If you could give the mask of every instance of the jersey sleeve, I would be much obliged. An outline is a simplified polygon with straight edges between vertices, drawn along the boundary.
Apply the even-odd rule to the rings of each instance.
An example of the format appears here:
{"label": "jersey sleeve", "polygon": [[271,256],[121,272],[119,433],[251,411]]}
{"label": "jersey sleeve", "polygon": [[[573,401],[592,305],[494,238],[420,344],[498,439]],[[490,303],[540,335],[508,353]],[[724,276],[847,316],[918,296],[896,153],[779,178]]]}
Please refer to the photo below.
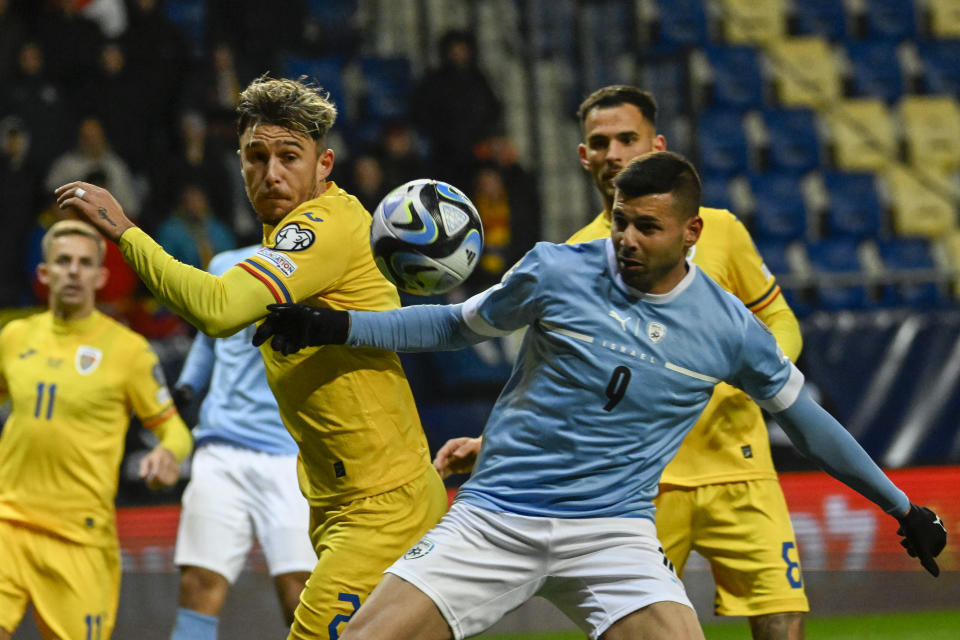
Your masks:
{"label": "jersey sleeve", "polygon": [[360,226],[362,212],[357,204],[354,209],[342,199],[333,196],[307,202],[287,218],[271,233],[262,247],[250,257],[237,265],[258,280],[270,293],[275,303],[300,302],[326,290],[343,278],[357,251],[369,252],[368,231]]}
{"label": "jersey sleeve", "polygon": [[731,280],[734,294],[743,301],[750,311],[757,313],[780,296],[780,288],[774,276],[764,263],[743,223],[730,213],[730,220],[727,226],[726,240],[729,248],[728,254]]}
{"label": "jersey sleeve", "polygon": [[462,316],[469,329],[482,336],[491,337],[502,336],[533,323],[538,316],[537,295],[543,273],[542,246],[538,244],[505,274],[500,283],[472,297],[462,304]]}
{"label": "jersey sleeve", "polygon": [[179,376],[175,384],[178,386],[187,385],[197,392],[205,390],[209,383],[213,370],[215,357],[214,352],[214,339],[199,331],[195,337],[184,363]]}
{"label": "jersey sleeve", "polygon": [[804,380],[803,375],[786,356],[780,348],[769,329],[753,314],[745,314],[740,355],[733,374],[727,381],[748,393],[761,407],[773,413],[781,411],[792,405],[802,389]]}
{"label": "jersey sleeve", "polygon": [[153,429],[177,413],[169,391],[162,368],[155,353],[145,339],[140,346],[138,353],[133,357],[127,379],[128,396],[134,412],[146,428]]}

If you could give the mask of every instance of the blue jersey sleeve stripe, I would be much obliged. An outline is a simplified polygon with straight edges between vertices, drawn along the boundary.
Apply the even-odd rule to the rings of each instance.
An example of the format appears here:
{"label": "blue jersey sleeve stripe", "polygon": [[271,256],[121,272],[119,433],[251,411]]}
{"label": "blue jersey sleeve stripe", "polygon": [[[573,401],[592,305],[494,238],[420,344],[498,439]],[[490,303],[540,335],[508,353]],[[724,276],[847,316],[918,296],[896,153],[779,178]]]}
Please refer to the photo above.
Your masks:
{"label": "blue jersey sleeve stripe", "polygon": [[271,271],[262,265],[249,258],[244,260],[244,264],[247,264],[253,267],[270,278],[276,286],[283,298],[285,302],[291,303],[293,300],[288,290],[281,280]]}
{"label": "blue jersey sleeve stripe", "polygon": [[759,304],[771,296],[778,287],[775,279],[771,284],[769,288],[760,296],[754,300],[750,302],[746,303],[746,306],[753,311],[753,307]]}

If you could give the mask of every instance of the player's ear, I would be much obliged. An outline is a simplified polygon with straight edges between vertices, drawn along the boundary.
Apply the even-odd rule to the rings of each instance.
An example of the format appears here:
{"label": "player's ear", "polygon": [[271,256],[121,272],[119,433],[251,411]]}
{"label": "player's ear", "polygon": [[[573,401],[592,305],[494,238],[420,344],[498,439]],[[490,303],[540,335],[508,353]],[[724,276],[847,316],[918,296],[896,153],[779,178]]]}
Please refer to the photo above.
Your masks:
{"label": "player's ear", "polygon": [[46,265],[43,261],[37,265],[36,270],[37,278],[40,283],[44,285],[49,285],[49,273]]}
{"label": "player's ear", "polygon": [[586,146],[582,142],[578,146],[578,154],[580,161],[581,166],[588,171],[590,170],[590,166],[589,162],[587,158],[587,150]]}
{"label": "player's ear", "polygon": [[103,288],[106,284],[109,276],[109,271],[106,267],[100,266],[99,271],[95,285],[95,290],[99,290]]}
{"label": "player's ear", "polygon": [[316,177],[318,182],[323,181],[330,175],[334,164],[334,154],[333,150],[328,148],[319,155],[316,167]]}
{"label": "player's ear", "polygon": [[665,151],[667,148],[667,144],[664,136],[658,134],[653,138],[652,145],[652,151]]}
{"label": "player's ear", "polygon": [[703,221],[699,214],[688,219],[685,224],[684,233],[684,241],[685,249],[688,249],[697,242],[701,234],[703,226]]}

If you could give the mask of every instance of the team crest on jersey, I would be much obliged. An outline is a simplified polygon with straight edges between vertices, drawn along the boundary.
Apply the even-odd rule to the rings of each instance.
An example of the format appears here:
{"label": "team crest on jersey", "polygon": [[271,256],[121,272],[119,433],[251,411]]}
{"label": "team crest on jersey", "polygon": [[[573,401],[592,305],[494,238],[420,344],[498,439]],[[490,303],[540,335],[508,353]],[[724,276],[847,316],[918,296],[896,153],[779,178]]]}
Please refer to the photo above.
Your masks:
{"label": "team crest on jersey", "polygon": [[426,538],[423,538],[409,550],[404,554],[403,558],[409,560],[417,559],[423,557],[432,551],[435,546],[433,542]]}
{"label": "team crest on jersey", "polygon": [[275,243],[274,248],[281,251],[301,251],[306,249],[312,245],[315,239],[315,235],[313,231],[302,227],[296,223],[290,223],[281,228],[274,236]]}
{"label": "team crest on jersey", "polygon": [[647,335],[651,342],[658,343],[664,338],[667,330],[665,326],[658,322],[650,322],[647,326]]}
{"label": "team crest on jersey", "polygon": [[286,255],[277,251],[274,251],[265,247],[261,247],[256,253],[256,255],[276,267],[284,276],[289,277],[297,270],[298,266],[295,262]]}
{"label": "team crest on jersey", "polygon": [[102,359],[102,351],[94,347],[85,345],[78,346],[75,358],[75,366],[77,371],[82,375],[88,375],[96,370]]}

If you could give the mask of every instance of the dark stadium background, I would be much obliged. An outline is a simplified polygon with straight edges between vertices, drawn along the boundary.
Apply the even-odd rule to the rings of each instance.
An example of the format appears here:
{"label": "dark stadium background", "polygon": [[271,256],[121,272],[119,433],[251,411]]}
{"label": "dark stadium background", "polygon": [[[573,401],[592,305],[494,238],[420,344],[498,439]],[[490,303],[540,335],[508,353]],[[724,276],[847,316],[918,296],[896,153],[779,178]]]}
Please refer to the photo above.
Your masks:
{"label": "dark stadium background", "polygon": [[[960,308],[957,304],[960,180],[960,7],[947,0],[783,0],[6,0],[0,0],[0,184],[5,231],[0,238],[0,322],[38,310],[44,296],[31,277],[43,229],[56,218],[50,181],[70,167],[130,198],[124,205],[148,231],[206,257],[218,242],[255,243],[259,236],[237,170],[231,99],[249,80],[261,74],[308,76],[327,89],[341,112],[329,141],[337,158],[332,178],[373,209],[387,190],[409,179],[426,176],[448,180],[466,191],[482,211],[488,239],[482,268],[446,301],[455,301],[492,282],[536,239],[562,241],[599,211],[601,205],[576,159],[578,102],[597,86],[618,82],[637,84],[654,92],[660,106],[659,128],[671,149],[689,155],[704,176],[706,205],[731,208],[744,221],[802,323],[805,344],[799,365],[819,399],[890,473],[903,473],[943,512],[952,536],[958,531],[957,466],[960,461]],[[814,616],[843,612],[952,608],[960,601],[956,543],[943,552],[944,575],[936,582],[899,557],[890,523],[821,474],[814,474],[774,427],[772,445],[795,518]],[[131,471],[150,443],[131,428],[118,498],[126,556],[118,638],[165,638],[175,609],[176,583],[170,556],[180,491],[149,493]],[[403,356],[432,446],[452,436],[478,434],[517,348],[506,339],[458,353]],[[157,304],[117,264],[101,306],[151,338],[171,382],[177,376],[193,330]],[[270,636],[280,620],[260,559],[255,554],[223,613],[223,637]],[[545,603],[535,603],[512,615],[501,628],[536,629],[565,624]],[[694,562],[687,583],[704,620],[712,619],[710,573]],[[444,66],[442,52],[458,42],[474,52],[476,65]],[[104,138],[90,133],[78,144],[79,125],[94,117]],[[182,196],[200,190],[207,206],[193,206]],[[116,160],[102,161],[108,146]]]}

